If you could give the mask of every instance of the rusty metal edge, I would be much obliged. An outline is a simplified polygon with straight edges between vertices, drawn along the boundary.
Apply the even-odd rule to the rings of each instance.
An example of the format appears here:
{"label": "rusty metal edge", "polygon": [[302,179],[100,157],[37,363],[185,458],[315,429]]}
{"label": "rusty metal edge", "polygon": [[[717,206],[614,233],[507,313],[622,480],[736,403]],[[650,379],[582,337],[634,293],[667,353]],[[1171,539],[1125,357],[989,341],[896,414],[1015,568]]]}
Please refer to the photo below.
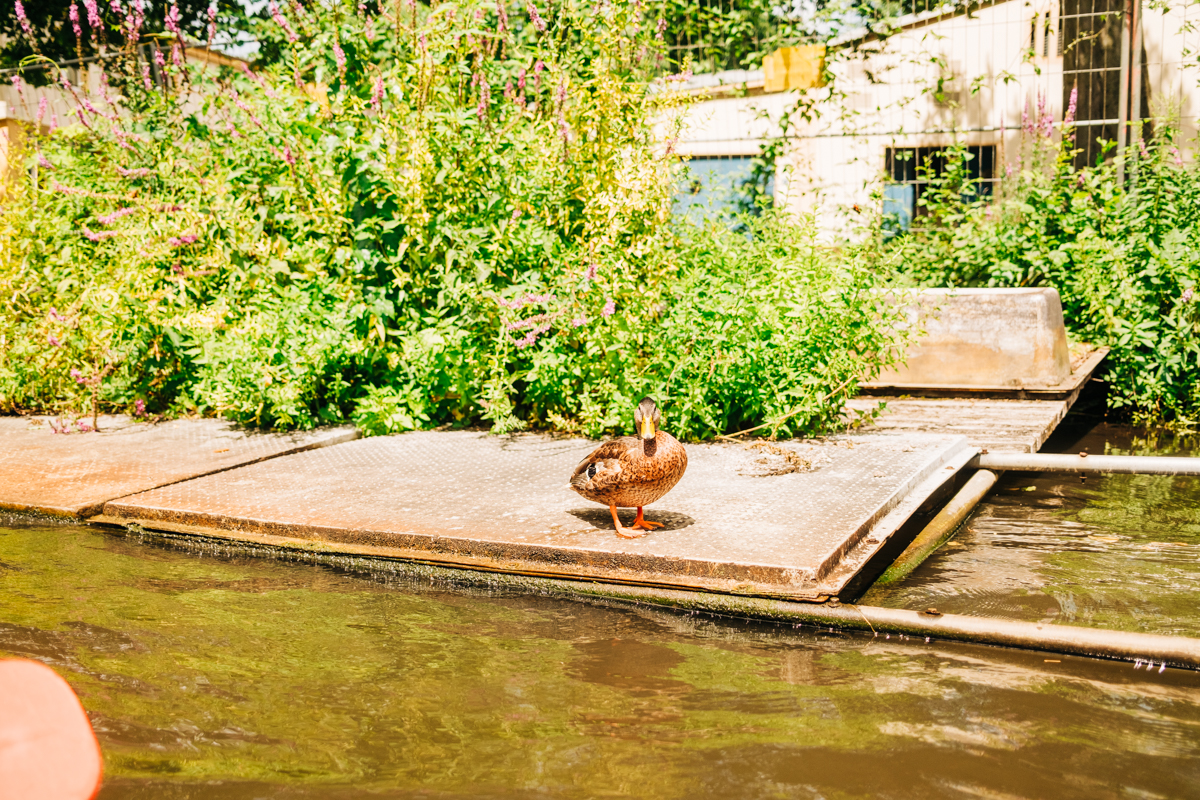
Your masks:
{"label": "rusty metal edge", "polygon": [[[801,602],[821,602],[830,595],[780,584],[755,584],[733,578],[706,579],[701,576],[682,576],[666,581],[654,574],[628,570],[621,574],[600,570],[590,571],[585,568],[551,570],[542,562],[513,559],[492,559],[459,553],[447,553],[381,545],[370,545],[319,538],[297,538],[267,532],[175,522],[158,518],[106,513],[87,519],[88,523],[197,537],[218,541],[227,541],[328,555],[364,556],[375,559],[494,574],[585,581],[597,581],[621,585],[685,589],[690,591],[785,599]],[[235,524],[245,520],[230,520]]]}
{"label": "rusty metal edge", "polygon": [[323,552],[313,542],[273,543],[262,537],[240,538],[180,532],[163,532],[165,538],[212,539],[235,545],[263,547],[318,562],[353,566],[360,558],[364,567],[382,561],[398,571],[412,570],[413,577],[450,580],[538,593],[636,606],[647,606],[707,614],[715,616],[885,634],[892,634],[1131,662],[1139,661],[1200,671],[1200,639],[965,616],[822,602],[799,602],[789,599],[744,596],[587,579],[568,579],[539,575],[489,572],[466,566],[456,567],[445,564],[420,564],[394,558],[380,558],[368,553]]}

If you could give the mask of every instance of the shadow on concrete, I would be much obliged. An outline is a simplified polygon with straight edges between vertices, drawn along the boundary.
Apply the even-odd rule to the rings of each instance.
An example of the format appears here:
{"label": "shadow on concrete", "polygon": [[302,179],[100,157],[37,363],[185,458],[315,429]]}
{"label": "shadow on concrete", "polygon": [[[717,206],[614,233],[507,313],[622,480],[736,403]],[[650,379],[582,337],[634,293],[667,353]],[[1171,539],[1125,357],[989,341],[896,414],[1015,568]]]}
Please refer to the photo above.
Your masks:
{"label": "shadow on concrete", "polygon": [[[646,521],[663,523],[663,528],[655,528],[656,532],[682,529],[694,525],[697,521],[688,515],[675,512],[647,509],[643,511]],[[568,513],[597,529],[610,531],[614,530],[610,511],[605,507],[587,507],[583,508],[568,509]],[[632,525],[636,515],[636,510],[619,508],[618,513],[624,526]]]}

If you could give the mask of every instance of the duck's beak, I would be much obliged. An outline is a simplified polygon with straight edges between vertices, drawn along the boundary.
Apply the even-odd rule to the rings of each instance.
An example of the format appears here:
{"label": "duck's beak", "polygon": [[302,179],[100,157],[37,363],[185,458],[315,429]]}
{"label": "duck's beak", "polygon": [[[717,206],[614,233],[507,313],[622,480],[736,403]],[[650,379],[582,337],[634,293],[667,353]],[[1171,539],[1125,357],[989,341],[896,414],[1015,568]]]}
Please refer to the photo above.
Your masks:
{"label": "duck's beak", "polygon": [[649,413],[643,417],[640,434],[642,439],[647,440],[654,439],[656,435],[656,430],[653,418]]}

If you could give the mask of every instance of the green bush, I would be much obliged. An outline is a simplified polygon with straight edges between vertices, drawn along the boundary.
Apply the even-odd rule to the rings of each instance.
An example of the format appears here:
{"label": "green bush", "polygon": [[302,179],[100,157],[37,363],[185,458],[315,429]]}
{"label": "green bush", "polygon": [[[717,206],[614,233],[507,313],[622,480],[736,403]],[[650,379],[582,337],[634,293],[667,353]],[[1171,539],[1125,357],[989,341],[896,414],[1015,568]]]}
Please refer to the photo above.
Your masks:
{"label": "green bush", "polygon": [[0,222],[0,289],[8,300],[0,313],[0,408],[81,413],[101,409],[224,416],[251,425],[289,429],[350,420],[370,434],[489,421],[497,431],[532,426],[597,434],[626,427],[631,407],[645,393],[657,395],[679,434],[693,439],[767,423],[771,433],[815,432],[835,425],[841,399],[894,355],[901,336],[871,290],[879,280],[860,256],[821,249],[809,224],[773,215],[745,222],[742,233],[671,218],[671,203],[682,163],[672,152],[685,102],[662,74],[657,18],[639,3],[518,5],[401,3],[401,15],[375,16],[348,2],[311,15],[298,5],[276,15],[276,64],[261,73],[166,64],[167,88],[151,84],[136,60],[108,61],[103,100],[82,98],[73,123],[27,138],[28,175],[10,190]]}
{"label": "green bush", "polygon": [[1200,344],[1197,337],[1200,314],[1194,289],[1200,279],[1200,167],[1183,162],[1168,121],[1157,121],[1152,132],[1115,158],[1111,151],[1095,165],[1080,170],[1074,166],[1074,133],[1068,124],[1060,146],[1046,136],[1051,127],[1036,120],[1027,125],[1020,169],[1005,178],[994,201],[979,200],[964,190],[966,148],[950,151],[952,168],[933,182],[933,191],[927,193],[922,229],[895,239],[890,248],[910,279],[925,285],[972,286],[1052,286],[1060,293],[1067,325],[1073,338],[1111,347],[1108,370],[1110,407],[1146,420],[1187,422],[1200,417]]}

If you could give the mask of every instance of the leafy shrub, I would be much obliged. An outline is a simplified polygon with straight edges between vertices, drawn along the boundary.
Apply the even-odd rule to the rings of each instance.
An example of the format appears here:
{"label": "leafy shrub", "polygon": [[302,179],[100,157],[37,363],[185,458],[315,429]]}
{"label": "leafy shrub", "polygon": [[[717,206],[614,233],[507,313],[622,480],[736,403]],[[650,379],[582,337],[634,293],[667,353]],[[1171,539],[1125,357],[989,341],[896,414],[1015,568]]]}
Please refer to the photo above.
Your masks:
{"label": "leafy shrub", "polygon": [[167,63],[167,91],[151,82],[136,59],[110,61],[101,99],[81,97],[74,123],[27,139],[29,174],[11,190],[0,226],[1,335],[13,345],[0,360],[0,406],[10,411],[123,409],[223,415],[249,425],[288,428],[351,420],[370,433],[490,421],[498,431],[536,425],[593,434],[626,427],[631,406],[645,392],[658,395],[679,434],[694,438],[761,424],[783,433],[814,432],[834,424],[840,398],[894,355],[898,336],[870,290],[878,280],[861,259],[818,248],[809,225],[773,216],[746,222],[748,235],[671,219],[671,203],[680,161],[672,152],[684,102],[662,74],[657,18],[638,3],[532,5],[407,3],[381,16],[348,2],[316,13],[275,8],[277,63],[261,73]]}
{"label": "leafy shrub", "polygon": [[[1200,278],[1200,167],[1183,162],[1168,121],[1157,121],[1152,132],[1119,155],[1082,170],[1074,167],[1074,134],[1068,124],[1060,146],[1045,136],[1051,126],[1035,119],[1026,128],[1022,167],[1007,178],[994,202],[975,200],[961,191],[961,168],[933,181],[935,190],[926,195],[928,222],[920,232],[897,238],[891,247],[912,280],[928,285],[971,286],[1052,286],[1060,293],[1067,327],[1075,338],[1111,347],[1109,406],[1145,419],[1187,421],[1200,415],[1200,352],[1197,335],[1200,318],[1195,288]],[[968,155],[960,147],[950,153],[960,166]]]}

